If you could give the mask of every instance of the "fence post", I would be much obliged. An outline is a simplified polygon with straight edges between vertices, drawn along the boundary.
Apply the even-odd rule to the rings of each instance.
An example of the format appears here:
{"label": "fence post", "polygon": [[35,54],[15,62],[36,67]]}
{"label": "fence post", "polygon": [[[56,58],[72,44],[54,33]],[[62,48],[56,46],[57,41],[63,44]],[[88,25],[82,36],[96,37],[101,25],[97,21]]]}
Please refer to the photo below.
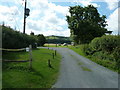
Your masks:
{"label": "fence post", "polygon": [[55,57],[56,55],[56,49],[55,51]]}
{"label": "fence post", "polygon": [[32,45],[29,45],[29,61],[30,59],[29,63],[30,61],[29,65],[29,69],[32,69]]}
{"label": "fence post", "polygon": [[53,60],[54,58],[54,53],[52,53],[53,55]]}
{"label": "fence post", "polygon": [[48,67],[52,68],[50,67],[53,67],[51,65],[50,58],[48,61]]}

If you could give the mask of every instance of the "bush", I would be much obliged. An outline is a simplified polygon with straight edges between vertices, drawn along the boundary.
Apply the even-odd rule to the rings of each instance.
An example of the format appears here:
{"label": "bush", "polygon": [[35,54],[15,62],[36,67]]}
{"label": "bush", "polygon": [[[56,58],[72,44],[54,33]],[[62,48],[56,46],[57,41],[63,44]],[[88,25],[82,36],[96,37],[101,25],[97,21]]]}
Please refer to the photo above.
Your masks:
{"label": "bush", "polygon": [[27,47],[31,44],[34,48],[35,46],[35,42],[37,42],[37,40],[34,36],[26,35],[28,34],[23,34],[17,31],[15,31],[11,28],[10,27],[2,26],[2,48],[12,49],[23,48]]}
{"label": "bush", "polygon": [[82,51],[83,51],[85,55],[89,55],[90,53],[90,49],[88,44],[83,44],[85,45],[81,45]]}
{"label": "bush", "polygon": [[[116,65],[118,69],[120,70],[120,47],[118,47],[114,50],[113,54],[116,61]],[[120,72],[120,71],[119,71],[119,72]]]}
{"label": "bush", "polygon": [[115,48],[120,46],[120,37],[118,36],[106,35],[108,36],[104,36],[97,38],[93,39],[91,43],[90,42],[90,46],[92,50],[93,51],[97,51],[95,52],[100,51],[107,52],[111,54],[115,49]]}
{"label": "bush", "polygon": [[89,45],[93,52],[94,51],[100,51],[101,49],[101,44],[100,46],[101,41],[100,43],[100,37],[96,37],[98,38],[93,39]]}
{"label": "bush", "polygon": [[[88,48],[90,48],[90,50],[87,50],[87,48],[85,52],[89,52],[90,53],[91,51],[91,56],[95,57],[97,60],[97,58],[101,60],[97,61],[100,63],[101,61],[104,66],[108,66],[115,70],[118,70],[119,74],[120,72],[120,36],[107,35],[105,36],[104,36],[93,39],[91,43],[90,43]],[[114,63],[113,67],[112,65],[111,62],[112,63]],[[110,62],[108,63],[105,62]],[[93,52],[95,53],[92,53]],[[103,63],[104,62],[106,63]],[[108,64],[110,65],[107,65]]]}

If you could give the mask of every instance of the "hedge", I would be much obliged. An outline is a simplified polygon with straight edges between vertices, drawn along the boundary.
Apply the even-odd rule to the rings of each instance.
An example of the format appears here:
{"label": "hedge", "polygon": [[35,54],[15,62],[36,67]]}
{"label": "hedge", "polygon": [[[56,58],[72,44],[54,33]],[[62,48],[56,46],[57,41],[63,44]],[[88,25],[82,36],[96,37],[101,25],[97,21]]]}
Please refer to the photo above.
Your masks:
{"label": "hedge", "polygon": [[15,49],[28,47],[30,44],[34,47],[35,47],[35,44],[37,41],[36,37],[35,37],[31,35],[24,34],[14,30],[12,28],[4,26],[0,26],[2,27],[2,48],[11,49]]}

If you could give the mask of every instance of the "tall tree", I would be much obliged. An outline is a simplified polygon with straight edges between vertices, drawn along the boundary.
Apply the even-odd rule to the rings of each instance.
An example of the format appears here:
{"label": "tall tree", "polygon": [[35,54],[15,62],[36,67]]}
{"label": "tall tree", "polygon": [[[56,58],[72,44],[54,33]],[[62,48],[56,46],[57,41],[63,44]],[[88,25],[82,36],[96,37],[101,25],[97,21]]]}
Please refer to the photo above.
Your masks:
{"label": "tall tree", "polygon": [[34,36],[34,32],[30,31],[32,32],[29,34]]}
{"label": "tall tree", "polygon": [[46,40],[46,39],[43,34],[39,34],[38,36],[37,34],[38,40],[37,44],[38,42],[38,46],[43,46],[45,44]]}
{"label": "tall tree", "polygon": [[107,32],[107,29],[104,27],[107,25],[105,20],[106,18],[106,16],[105,15],[101,16],[100,15],[97,10],[97,8],[92,5],[88,5],[87,7],[82,7],[78,5],[79,6],[74,6],[70,7],[69,12],[70,12],[70,16],[66,16],[68,24],[68,28],[69,28],[71,33],[71,37],[73,37],[73,39],[77,44],[82,43],[88,43],[93,39],[96,37],[99,37],[103,35]]}

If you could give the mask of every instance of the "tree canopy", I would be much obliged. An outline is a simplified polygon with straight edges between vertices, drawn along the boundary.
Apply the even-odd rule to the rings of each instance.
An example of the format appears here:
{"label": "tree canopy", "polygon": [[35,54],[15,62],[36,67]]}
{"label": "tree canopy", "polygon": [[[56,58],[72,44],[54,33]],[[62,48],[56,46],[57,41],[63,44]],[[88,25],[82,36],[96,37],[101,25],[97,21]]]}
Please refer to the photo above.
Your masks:
{"label": "tree canopy", "polygon": [[43,46],[45,44],[46,40],[46,39],[43,34],[38,34],[37,37],[38,39],[37,40],[38,46]]}
{"label": "tree canopy", "polygon": [[96,37],[100,37],[106,33],[107,31],[107,29],[105,28],[107,24],[106,23],[105,18],[106,20],[106,16],[104,15],[100,16],[100,14],[98,12],[97,8],[92,5],[88,5],[87,7],[82,7],[78,5],[79,6],[71,6],[69,9],[70,16],[66,16],[67,19],[66,19],[68,23],[68,28],[70,29],[71,35],[71,36],[73,39],[77,44],[88,43],[93,39]]}

